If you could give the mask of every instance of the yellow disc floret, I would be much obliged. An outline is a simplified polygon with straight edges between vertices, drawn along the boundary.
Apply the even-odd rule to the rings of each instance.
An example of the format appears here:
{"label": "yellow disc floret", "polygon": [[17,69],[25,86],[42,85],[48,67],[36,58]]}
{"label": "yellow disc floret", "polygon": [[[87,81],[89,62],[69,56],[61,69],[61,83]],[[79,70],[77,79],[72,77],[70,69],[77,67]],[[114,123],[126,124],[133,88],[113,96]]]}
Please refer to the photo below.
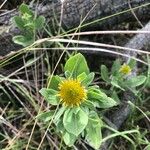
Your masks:
{"label": "yellow disc floret", "polygon": [[74,107],[74,106],[78,106],[85,100],[87,95],[86,96],[86,91],[84,87],[84,86],[81,85],[80,81],[71,79],[66,80],[62,81],[59,85],[59,91],[60,89],[58,96],[59,94],[60,99],[66,107],[67,106]]}
{"label": "yellow disc floret", "polygon": [[123,74],[127,75],[131,73],[131,69],[129,65],[125,64],[123,64],[120,69],[119,72],[123,73]]}

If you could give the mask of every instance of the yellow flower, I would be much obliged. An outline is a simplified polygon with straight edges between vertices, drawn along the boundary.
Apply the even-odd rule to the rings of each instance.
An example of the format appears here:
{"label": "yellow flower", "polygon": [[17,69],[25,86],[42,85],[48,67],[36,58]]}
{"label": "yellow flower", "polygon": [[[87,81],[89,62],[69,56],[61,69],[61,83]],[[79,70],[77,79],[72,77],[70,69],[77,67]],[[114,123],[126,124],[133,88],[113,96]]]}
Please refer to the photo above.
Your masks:
{"label": "yellow flower", "polygon": [[129,65],[125,64],[123,64],[120,69],[119,72],[123,73],[123,74],[127,75],[131,73],[131,69]]}
{"label": "yellow flower", "polygon": [[87,96],[85,87],[81,85],[80,81],[71,79],[66,80],[62,81],[59,85],[59,92],[58,96],[59,96],[61,101],[62,101],[65,106],[69,106],[71,107],[78,106],[85,100]]}

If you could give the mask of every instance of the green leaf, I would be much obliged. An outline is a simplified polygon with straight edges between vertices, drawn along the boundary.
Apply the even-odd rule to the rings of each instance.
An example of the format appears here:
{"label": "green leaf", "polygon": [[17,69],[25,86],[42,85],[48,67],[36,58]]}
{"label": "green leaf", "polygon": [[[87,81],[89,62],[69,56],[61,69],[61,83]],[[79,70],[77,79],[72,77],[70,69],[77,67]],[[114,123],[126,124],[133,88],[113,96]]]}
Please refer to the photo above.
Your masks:
{"label": "green leaf", "polygon": [[59,83],[61,82],[61,78],[57,75],[56,76],[52,76],[49,87],[47,88],[50,88],[54,90],[58,90]]}
{"label": "green leaf", "polygon": [[117,102],[111,98],[106,95],[105,93],[101,92],[101,90],[99,89],[94,89],[96,88],[88,90],[87,97],[88,95],[88,99],[93,101],[95,105],[95,107],[102,108],[109,108],[117,105]]}
{"label": "green leaf", "polygon": [[13,39],[14,43],[21,45],[25,47],[31,45],[34,41],[35,40],[31,37],[27,37],[22,35],[17,35],[19,36],[14,36]]}
{"label": "green leaf", "polygon": [[84,102],[83,102],[82,106],[84,106],[86,108],[90,108],[91,110],[95,110],[95,107],[93,101],[87,100]]}
{"label": "green leaf", "polygon": [[71,74],[73,78],[75,78],[79,75],[84,72],[87,74],[89,74],[89,69],[86,61],[84,57],[81,53],[79,53],[75,55],[70,57],[67,61],[64,67],[65,72],[66,71],[69,71]]}
{"label": "green leaf", "polygon": [[40,29],[44,27],[45,19],[45,17],[43,16],[39,16],[39,17],[35,19],[34,25],[36,29]]}
{"label": "green leaf", "polygon": [[100,118],[98,116],[96,112],[92,111],[93,112],[90,112],[89,116],[89,120],[88,124],[86,128],[86,139],[91,146],[95,149],[98,149],[99,148],[101,144],[102,136],[101,132],[102,122]]}
{"label": "green leaf", "polygon": [[12,19],[14,23],[20,30],[24,30],[25,29],[24,25],[25,27],[25,24],[22,18],[18,16],[14,16],[16,17],[12,17],[14,18]]}
{"label": "green leaf", "polygon": [[112,66],[111,71],[113,76],[116,76],[119,72],[119,68],[121,67],[121,63],[119,59],[118,59],[116,60],[115,60]]}
{"label": "green leaf", "polygon": [[78,108],[72,108],[67,110],[66,110],[64,114],[63,121],[64,126],[67,131],[67,132],[71,133],[76,136],[78,136],[85,128],[88,122],[88,116],[82,109]]}
{"label": "green leaf", "polygon": [[85,72],[84,72],[82,73],[81,74],[77,76],[77,78],[81,83],[87,76]]}
{"label": "green leaf", "polygon": [[131,69],[135,68],[136,64],[136,60],[132,59],[130,59],[128,65],[129,65]]}
{"label": "green leaf", "polygon": [[111,97],[119,104],[120,104],[120,100],[116,91],[114,91],[113,90],[112,95]]}
{"label": "green leaf", "polygon": [[97,89],[93,87],[89,89],[87,93],[88,99],[95,99],[99,100],[104,96],[102,95],[107,95],[104,93],[100,91],[102,90],[98,89]]}
{"label": "green leaf", "polygon": [[103,97],[103,98],[99,103],[99,108],[108,108],[118,105],[118,103],[113,99],[109,97]]}
{"label": "green leaf", "polygon": [[60,118],[63,114],[65,110],[65,107],[61,107],[56,114],[53,121],[56,125],[57,123],[58,122]]}
{"label": "green leaf", "polygon": [[30,15],[33,15],[33,13],[29,8],[29,6],[23,3],[23,4],[20,5],[19,9],[22,14],[25,14],[26,13]]}
{"label": "green leaf", "polygon": [[44,112],[37,115],[36,118],[41,120],[45,122],[47,122],[51,120],[53,116],[55,111],[51,110],[53,111]]}
{"label": "green leaf", "polygon": [[59,119],[58,122],[56,122],[55,126],[56,124],[56,132],[60,133],[58,132],[62,133],[66,131],[65,130],[63,123],[63,119]]}
{"label": "green leaf", "polygon": [[59,99],[57,95],[59,93],[57,91],[52,89],[43,88],[38,92],[40,92],[43,97],[44,97],[46,101],[52,105],[58,105],[59,103]]}
{"label": "green leaf", "polygon": [[[31,31],[32,33],[34,30],[34,23],[31,21],[27,21],[29,22],[26,22],[25,26],[23,27],[25,27],[27,32],[28,32],[29,35]],[[32,35],[33,37],[33,32]]]}
{"label": "green leaf", "polygon": [[142,75],[134,77],[133,77],[126,81],[125,84],[129,87],[136,87],[142,85],[146,80],[146,76]]}
{"label": "green leaf", "polygon": [[71,77],[71,73],[69,71],[65,71],[65,76],[66,78],[70,78]]}
{"label": "green leaf", "polygon": [[73,134],[66,132],[65,132],[63,136],[63,139],[66,145],[70,147],[73,146],[75,141],[76,141],[77,137]]}
{"label": "green leaf", "polygon": [[91,73],[87,75],[87,76],[82,82],[83,85],[88,86],[91,84],[94,79],[95,74],[93,73],[95,72],[91,72]]}
{"label": "green leaf", "polygon": [[119,84],[117,79],[115,78],[113,78],[111,82],[111,83],[113,86],[122,90],[124,91],[126,90],[122,88]]}
{"label": "green leaf", "polygon": [[108,69],[105,65],[101,65],[101,76],[104,81],[109,82],[110,82],[109,76]]}

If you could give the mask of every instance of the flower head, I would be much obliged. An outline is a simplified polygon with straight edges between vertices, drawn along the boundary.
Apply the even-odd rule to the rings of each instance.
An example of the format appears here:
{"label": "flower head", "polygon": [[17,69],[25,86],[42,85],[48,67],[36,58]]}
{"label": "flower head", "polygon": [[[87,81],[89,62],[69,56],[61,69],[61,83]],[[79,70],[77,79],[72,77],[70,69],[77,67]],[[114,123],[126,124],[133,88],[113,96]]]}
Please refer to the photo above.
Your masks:
{"label": "flower head", "polygon": [[122,74],[127,75],[131,73],[131,69],[129,65],[125,64],[123,64],[120,69],[119,72],[124,73]]}
{"label": "flower head", "polygon": [[24,13],[22,16],[22,17],[24,20],[28,20],[33,16],[27,13]]}
{"label": "flower head", "polygon": [[62,81],[59,85],[59,90],[58,94],[59,92],[58,96],[59,94],[60,99],[64,104],[64,105],[73,107],[74,106],[78,106],[85,100],[87,95],[84,86],[81,85],[81,82],[76,79],[75,80],[73,79],[69,79]]}

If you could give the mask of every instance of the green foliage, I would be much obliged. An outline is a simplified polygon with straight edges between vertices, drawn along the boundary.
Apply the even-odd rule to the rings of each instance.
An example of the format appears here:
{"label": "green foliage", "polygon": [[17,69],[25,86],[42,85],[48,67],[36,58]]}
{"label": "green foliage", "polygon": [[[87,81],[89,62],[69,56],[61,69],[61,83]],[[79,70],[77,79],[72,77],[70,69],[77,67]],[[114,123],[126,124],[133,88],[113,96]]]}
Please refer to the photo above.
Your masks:
{"label": "green foliage", "polygon": [[22,35],[18,35],[13,37],[13,41],[16,43],[25,47],[32,44],[35,40],[36,34],[35,34],[37,30],[42,29],[44,27],[45,19],[43,16],[40,16],[36,17],[32,11],[32,10],[29,9],[28,5],[27,5],[23,3],[19,8],[20,14],[19,16],[12,17],[14,18],[12,19],[15,26],[21,31]]}
{"label": "green foliage", "polygon": [[132,70],[134,69],[135,65],[135,61],[131,59],[128,64],[125,64],[121,65],[121,62],[117,59],[113,64],[111,70],[111,72],[108,72],[108,68],[104,65],[101,65],[101,78],[106,82],[111,85],[111,86],[124,91],[127,89],[131,89],[130,90],[143,84],[146,80],[146,76],[143,75],[131,77],[127,77],[130,76]]}
{"label": "green foliage", "polygon": [[45,122],[47,122],[51,120],[53,116],[55,111],[48,111],[46,112],[41,113],[36,117],[39,119]]}
{"label": "green foliage", "polygon": [[136,87],[142,85],[146,80],[146,76],[142,75],[134,77],[133,77],[125,82],[125,84],[129,87]]}
{"label": "green foliage", "polygon": [[29,9],[28,5],[27,5],[23,3],[24,4],[20,5],[19,10],[22,14],[28,13],[27,14],[32,16],[33,14],[33,12]]}
{"label": "green foliage", "polygon": [[58,105],[59,101],[57,94],[59,92],[55,91],[57,90],[51,89],[42,88],[40,91],[40,92],[47,102],[52,105]]}
{"label": "green foliage", "polygon": [[104,81],[109,82],[110,81],[108,72],[108,68],[104,65],[101,65],[101,76]]}
{"label": "green foliage", "polygon": [[[83,55],[79,53],[69,58],[64,66],[64,75],[55,75],[51,76],[46,80],[50,83],[46,87],[40,90],[40,93],[46,101],[44,103],[37,93],[37,90],[45,81],[44,73],[40,74],[40,70],[43,57],[45,54],[39,59],[33,59],[31,64],[30,60],[26,62],[24,67],[26,71],[27,81],[21,79],[23,72],[17,66],[17,71],[7,76],[0,75],[1,84],[0,87],[1,92],[0,93],[1,115],[0,120],[1,129],[0,138],[0,149],[9,149],[13,150],[26,149],[38,149],[39,141],[44,139],[44,134],[46,134],[46,138],[39,149],[46,149],[49,147],[53,149],[68,149],[63,145],[64,143],[69,147],[73,146],[74,147],[69,149],[75,149],[76,145],[73,144],[79,144],[83,141],[95,149],[99,149],[100,145],[107,140],[119,136],[119,143],[113,143],[111,150],[115,144],[115,148],[120,148],[120,143],[122,149],[133,149],[129,143],[130,141],[134,149],[141,149],[150,150],[150,142],[149,138],[150,132],[148,127],[150,113],[149,107],[150,69],[149,61],[143,60],[149,64],[149,69],[145,74],[145,70],[147,71],[147,66],[139,64],[140,70],[137,70],[139,74],[133,77],[128,74],[121,72],[121,68],[124,64],[118,59],[113,63],[111,70],[104,65],[100,66],[102,85],[96,73],[96,82],[92,82],[95,78],[95,72],[90,72],[87,63]],[[25,47],[34,43],[38,36],[39,31],[44,28],[45,18],[42,16],[36,16],[34,12],[27,5],[23,4],[19,8],[19,15],[14,17],[13,18],[13,24],[20,30],[19,35],[12,38],[14,42]],[[130,102],[126,103],[131,105],[132,111],[123,128],[123,132],[114,130],[114,126],[110,127],[106,126],[107,119],[103,118],[103,115],[108,109],[121,103],[123,92],[129,90],[135,94],[136,103],[134,104]],[[84,101],[78,106],[64,106],[59,95],[60,88],[60,84],[64,81],[69,79],[76,79],[80,81],[82,86],[84,87],[87,95]],[[31,73],[28,80],[28,75],[29,67],[33,67],[34,63],[33,74],[34,76],[37,72],[37,76],[33,79],[32,83],[36,83],[31,85],[28,81],[32,80]],[[104,127],[108,129],[112,132],[109,136],[102,138],[102,128],[104,131]],[[132,70],[134,69],[136,61],[131,59],[126,65]],[[7,66],[10,62],[4,60],[5,64],[0,66]],[[49,68],[50,63],[48,61],[49,58],[47,54],[47,59],[46,60]],[[39,121],[35,120],[35,114],[39,112],[40,111],[36,118]],[[27,54],[25,54],[24,60],[28,59]],[[145,59],[144,53],[140,58]],[[50,45],[46,43],[44,48]],[[14,122],[18,122],[16,128]],[[22,136],[16,136],[23,132]],[[48,142],[46,141],[51,140],[52,135],[52,141]],[[80,142],[75,143],[78,139]],[[14,58],[9,56],[6,58]],[[48,131],[46,127],[50,127]],[[39,60],[36,64],[36,60]],[[2,75],[3,73],[3,67],[2,69]],[[5,67],[4,69],[4,75],[5,73]],[[115,107],[114,109],[119,109]]]}
{"label": "green foliage", "polygon": [[[64,69],[65,73],[64,74],[65,78],[60,76],[56,75],[51,78],[50,79],[50,85],[46,88],[41,88],[40,92],[46,101],[50,104],[59,107],[58,111],[57,111],[52,118],[51,115],[53,111],[46,113],[47,112],[42,113],[44,114],[38,115],[38,119],[44,120],[44,116],[46,121],[50,119],[51,118],[53,122],[56,126],[57,131],[61,133],[64,141],[68,146],[72,146],[76,140],[80,138],[81,136],[85,138],[87,141],[93,148],[98,149],[100,146],[102,137],[101,132],[101,128],[103,124],[102,121],[96,111],[96,108],[108,109],[109,108],[117,105],[118,103],[111,98],[106,95],[102,90],[100,90],[99,86],[91,86],[92,81],[93,82],[95,74],[92,72],[90,73],[87,63],[84,57],[81,53],[79,53],[75,55],[70,57],[66,62]],[[70,105],[64,106],[63,103],[62,98],[60,95],[60,87],[62,83],[66,80],[70,80],[71,79],[75,81],[78,80],[80,83],[84,88],[86,93],[86,97],[84,101],[78,106],[74,106]],[[69,98],[71,94],[72,96],[73,91],[69,89],[64,90],[68,90]],[[48,113],[50,113],[50,117],[46,117]],[[71,99],[72,102],[76,99]],[[80,91],[75,91],[80,93]]]}
{"label": "green foliage", "polygon": [[81,83],[85,86],[89,86],[92,82],[94,79],[95,74],[92,72],[93,73],[89,73],[86,77],[85,79],[84,77],[84,81],[83,79]]}
{"label": "green foliage", "polygon": [[92,101],[94,106],[100,108],[109,108],[114,106],[117,105],[117,102],[111,98],[109,97],[99,89],[93,88],[91,88],[89,89],[87,95],[88,93],[88,98]]}
{"label": "green foliage", "polygon": [[55,90],[58,90],[58,86],[61,81],[61,76],[60,78],[57,74],[56,76],[52,76],[52,78],[50,78],[50,84],[48,88],[51,88]]}
{"label": "green foliage", "polygon": [[[82,137],[95,149],[99,149],[100,146],[103,140],[101,131],[103,126],[105,126],[102,120],[102,114],[96,112],[98,107],[103,110],[108,109],[119,104],[120,102],[118,94],[118,91],[124,91],[129,89],[134,91],[136,91],[135,87],[141,86],[144,82],[145,83],[147,78],[143,75],[136,76],[128,78],[130,74],[132,69],[134,69],[135,62],[131,60],[129,64],[125,64],[121,65],[121,62],[118,60],[115,61],[111,69],[111,73],[105,65],[102,65],[100,70],[101,72],[101,77],[111,88],[107,91],[112,91],[111,97],[107,96],[105,92],[97,85],[91,86],[94,79],[95,74],[92,72],[90,73],[86,60],[82,54],[79,53],[70,57],[66,62],[64,66],[64,77],[59,77],[61,76],[56,75],[50,78],[50,85],[46,88],[41,89],[40,92],[46,101],[50,104],[59,107],[58,112],[54,113],[55,110],[48,111],[40,114],[37,118],[45,122],[52,120],[56,127],[56,130],[61,134],[64,141],[66,145],[70,146],[74,145],[75,141]],[[78,80],[83,87],[85,88],[86,96],[85,100],[78,106],[70,105],[65,106],[60,95],[60,88],[61,84],[65,82],[65,80]],[[72,95],[73,91],[69,89],[64,90],[68,90],[69,96]],[[71,101],[75,101],[72,98]]]}
{"label": "green foliage", "polygon": [[[114,76],[116,76],[118,73],[119,68],[121,67],[121,63],[119,59],[116,59],[113,64],[111,70],[111,74]],[[108,70],[108,69],[107,68],[107,70]]]}
{"label": "green foliage", "polygon": [[34,38],[31,36],[28,37],[26,34],[26,36],[20,35],[16,36],[14,36],[13,39],[13,41],[17,44],[21,45],[25,47],[33,43],[34,42]]}
{"label": "green foliage", "polygon": [[87,65],[87,63],[84,57],[79,52],[78,54],[69,58],[64,67],[65,72],[66,71],[69,71],[71,74],[70,78],[75,78],[79,75],[84,72],[87,76],[89,73],[89,69]]}
{"label": "green foliage", "polygon": [[98,149],[100,146],[102,138],[101,130],[102,124],[102,122],[99,117],[97,113],[93,111],[91,111],[89,115],[89,119],[88,124],[86,128],[86,134],[87,132],[86,136],[86,140],[90,143],[89,144],[96,149]]}
{"label": "green foliage", "polygon": [[69,147],[73,146],[75,142],[77,139],[77,137],[75,135],[68,132],[64,132],[63,138],[66,145],[70,146]]}
{"label": "green foliage", "polygon": [[74,108],[66,110],[64,114],[63,121],[64,127],[67,131],[68,132],[76,136],[78,136],[85,128],[88,122],[88,116],[82,109],[78,108]]}
{"label": "green foliage", "polygon": [[54,120],[53,120],[56,125],[60,120],[60,118],[63,114],[65,110],[65,107],[61,107],[58,111],[54,117]]}

